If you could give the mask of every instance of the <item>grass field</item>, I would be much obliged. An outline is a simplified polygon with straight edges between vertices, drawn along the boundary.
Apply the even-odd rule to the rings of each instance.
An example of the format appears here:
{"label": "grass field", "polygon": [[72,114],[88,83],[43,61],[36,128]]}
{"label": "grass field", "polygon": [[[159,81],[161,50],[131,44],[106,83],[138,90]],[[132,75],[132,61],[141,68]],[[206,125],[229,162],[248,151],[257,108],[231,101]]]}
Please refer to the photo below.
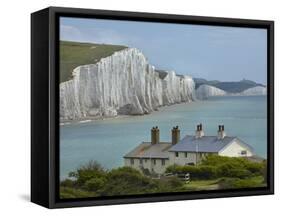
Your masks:
{"label": "grass field", "polygon": [[93,64],[97,62],[102,58],[112,55],[114,52],[119,51],[126,48],[125,46],[113,45],[104,44],[84,43],[65,41],[61,41],[60,44],[60,83],[69,80],[72,76],[72,72],[77,66],[89,64]]}
{"label": "grass field", "polygon": [[216,179],[214,180],[198,180],[190,181],[190,182],[185,184],[184,188],[188,191],[205,190],[214,190],[219,189],[219,184],[218,184],[220,179]]}
{"label": "grass field", "polygon": [[[214,190],[223,189],[221,183],[226,181],[223,179],[225,178],[217,178],[219,179],[207,180],[195,180],[185,184],[184,189],[186,189],[188,191],[193,191],[210,190]],[[256,177],[252,177],[245,179],[236,179],[232,178],[228,179],[228,180],[230,184],[228,187],[231,188],[242,188],[259,187],[263,187],[267,185],[263,182],[264,180],[262,176],[254,176]]]}

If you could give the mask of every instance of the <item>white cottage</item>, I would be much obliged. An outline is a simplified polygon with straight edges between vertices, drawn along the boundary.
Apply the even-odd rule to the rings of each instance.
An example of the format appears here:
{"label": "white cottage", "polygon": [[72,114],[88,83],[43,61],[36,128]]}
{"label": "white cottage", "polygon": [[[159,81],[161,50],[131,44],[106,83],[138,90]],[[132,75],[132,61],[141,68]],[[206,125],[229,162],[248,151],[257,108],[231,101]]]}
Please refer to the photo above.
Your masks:
{"label": "white cottage", "polygon": [[210,154],[214,154],[231,157],[250,157],[254,156],[254,151],[252,147],[236,137],[226,136],[223,125],[219,125],[218,133],[217,136],[205,136],[202,128],[202,124],[198,124],[194,136],[190,135],[187,135],[180,141],[180,131],[178,126],[173,128],[171,132],[172,134],[172,142],[160,142],[159,138],[160,132],[158,127],[153,127],[151,130],[151,142],[144,142],[142,143],[130,152],[124,156],[124,160],[125,166],[129,166],[141,170],[147,169],[151,172],[159,174],[164,173],[167,167],[174,164],[183,165],[197,165],[205,157]]}

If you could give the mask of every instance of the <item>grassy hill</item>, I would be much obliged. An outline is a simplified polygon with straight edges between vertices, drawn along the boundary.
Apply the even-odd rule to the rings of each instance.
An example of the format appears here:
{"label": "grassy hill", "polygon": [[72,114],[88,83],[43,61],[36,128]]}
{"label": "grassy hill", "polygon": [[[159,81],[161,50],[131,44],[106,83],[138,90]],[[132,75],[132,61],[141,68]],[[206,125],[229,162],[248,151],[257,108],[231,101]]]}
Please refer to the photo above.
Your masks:
{"label": "grassy hill", "polygon": [[264,85],[257,83],[253,81],[244,79],[240,81],[234,82],[221,82],[217,80],[210,80],[210,81],[200,78],[194,78],[194,79],[196,86],[196,90],[200,85],[205,84],[210,85],[231,93],[239,93],[247,89],[258,86],[264,86]]}
{"label": "grassy hill", "polygon": [[84,43],[65,41],[61,41],[60,44],[60,83],[71,79],[73,69],[81,65],[92,64],[98,62],[102,58],[112,55],[115,52],[127,48],[127,47],[119,45],[98,44],[90,43]]}

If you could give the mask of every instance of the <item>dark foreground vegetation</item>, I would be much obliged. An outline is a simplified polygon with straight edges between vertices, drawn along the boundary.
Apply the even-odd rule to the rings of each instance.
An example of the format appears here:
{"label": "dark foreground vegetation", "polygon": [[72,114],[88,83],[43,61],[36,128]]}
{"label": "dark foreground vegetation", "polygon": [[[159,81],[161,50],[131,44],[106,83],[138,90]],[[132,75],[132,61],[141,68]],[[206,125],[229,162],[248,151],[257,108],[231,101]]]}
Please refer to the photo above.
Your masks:
{"label": "dark foreground vegetation", "polygon": [[[254,162],[241,158],[234,158],[215,156],[208,156],[199,166],[182,166],[174,165],[167,168],[166,173],[174,174],[167,177],[162,177],[158,179],[152,178],[153,174],[148,173],[144,174],[138,170],[128,167],[122,167],[110,170],[104,169],[101,165],[96,162],[91,161],[86,165],[81,167],[74,172],[69,173],[69,178],[61,182],[60,193],[60,198],[74,198],[91,197],[104,196],[146,194],[170,192],[177,192],[201,190],[233,189],[238,188],[261,187],[266,186],[266,161],[260,163]],[[190,173],[191,181],[188,183],[177,177],[179,174]]]}

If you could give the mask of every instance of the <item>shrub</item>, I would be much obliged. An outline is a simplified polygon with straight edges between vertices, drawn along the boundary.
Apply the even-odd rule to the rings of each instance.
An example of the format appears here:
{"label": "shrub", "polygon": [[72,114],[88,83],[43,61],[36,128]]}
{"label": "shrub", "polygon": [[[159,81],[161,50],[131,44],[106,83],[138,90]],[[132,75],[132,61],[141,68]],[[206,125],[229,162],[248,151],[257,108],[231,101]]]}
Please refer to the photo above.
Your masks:
{"label": "shrub", "polygon": [[224,157],[216,155],[209,155],[204,159],[200,165],[196,166],[187,166],[189,165],[184,166],[174,165],[170,166],[166,169],[166,173],[180,174],[185,173],[190,173],[192,179],[211,179],[225,177],[239,178],[243,179],[254,176],[259,176],[261,175],[266,176],[266,163],[259,163],[250,161],[245,158],[240,158]]}
{"label": "shrub", "polygon": [[219,188],[222,189],[230,189],[243,188],[260,187],[264,186],[262,182],[258,179],[250,178],[245,179],[233,178],[222,178],[219,182]]}
{"label": "shrub", "polygon": [[106,179],[104,178],[93,178],[85,182],[85,184],[84,188],[89,191],[97,191],[103,188],[106,182]]}
{"label": "shrub", "polygon": [[61,180],[60,186],[65,187],[74,187],[75,185],[75,181],[74,181],[70,179],[66,179],[62,181]]}
{"label": "shrub", "polygon": [[60,190],[60,198],[64,199],[69,198],[84,198],[93,197],[97,196],[97,194],[79,189],[72,188],[66,187],[61,187]]}
{"label": "shrub", "polygon": [[267,160],[263,161],[263,167],[261,171],[262,175],[264,179],[264,181],[262,182],[266,183],[267,181],[267,161],[265,161]]}
{"label": "shrub", "polygon": [[142,175],[142,173],[135,169],[128,167],[122,167],[120,168],[111,170],[107,175],[107,181],[104,187],[101,191],[102,195],[114,195],[135,194],[141,194],[151,190],[155,186],[151,178]]}
{"label": "shrub", "polygon": [[216,155],[210,155],[206,157],[206,159],[202,161],[202,165],[207,165],[216,167],[217,171],[218,177],[235,177],[242,178],[249,177],[255,175],[255,176],[262,175],[264,168],[264,163],[253,162],[248,160],[247,158],[231,157],[224,157]]}
{"label": "shrub", "polygon": [[94,161],[90,161],[89,163],[85,165],[80,167],[77,171],[69,173],[69,176],[75,178],[76,180],[77,185],[82,186],[88,181],[91,179],[96,178],[105,177],[106,173],[106,172],[104,169],[98,162]]}
{"label": "shrub", "polygon": [[170,177],[165,179],[153,180],[153,186],[150,191],[150,193],[154,193],[169,192],[174,192],[181,191],[183,190],[184,182],[178,178],[174,176],[175,177]]}
{"label": "shrub", "polygon": [[217,178],[218,174],[217,176],[217,168],[213,166],[207,166],[203,165],[205,166],[201,165],[203,166],[199,166],[200,172],[200,179],[212,179]]}
{"label": "shrub", "polygon": [[252,173],[256,175],[262,175],[263,173],[264,165],[266,164],[262,163],[259,163],[247,161],[249,162],[245,163],[245,168]]}
{"label": "shrub", "polygon": [[167,166],[166,173],[181,174],[189,173],[192,180],[193,179],[212,179],[217,177],[217,171],[215,167],[211,166],[207,166],[203,165],[199,166],[191,166],[187,165],[185,166],[173,165],[168,167]]}

